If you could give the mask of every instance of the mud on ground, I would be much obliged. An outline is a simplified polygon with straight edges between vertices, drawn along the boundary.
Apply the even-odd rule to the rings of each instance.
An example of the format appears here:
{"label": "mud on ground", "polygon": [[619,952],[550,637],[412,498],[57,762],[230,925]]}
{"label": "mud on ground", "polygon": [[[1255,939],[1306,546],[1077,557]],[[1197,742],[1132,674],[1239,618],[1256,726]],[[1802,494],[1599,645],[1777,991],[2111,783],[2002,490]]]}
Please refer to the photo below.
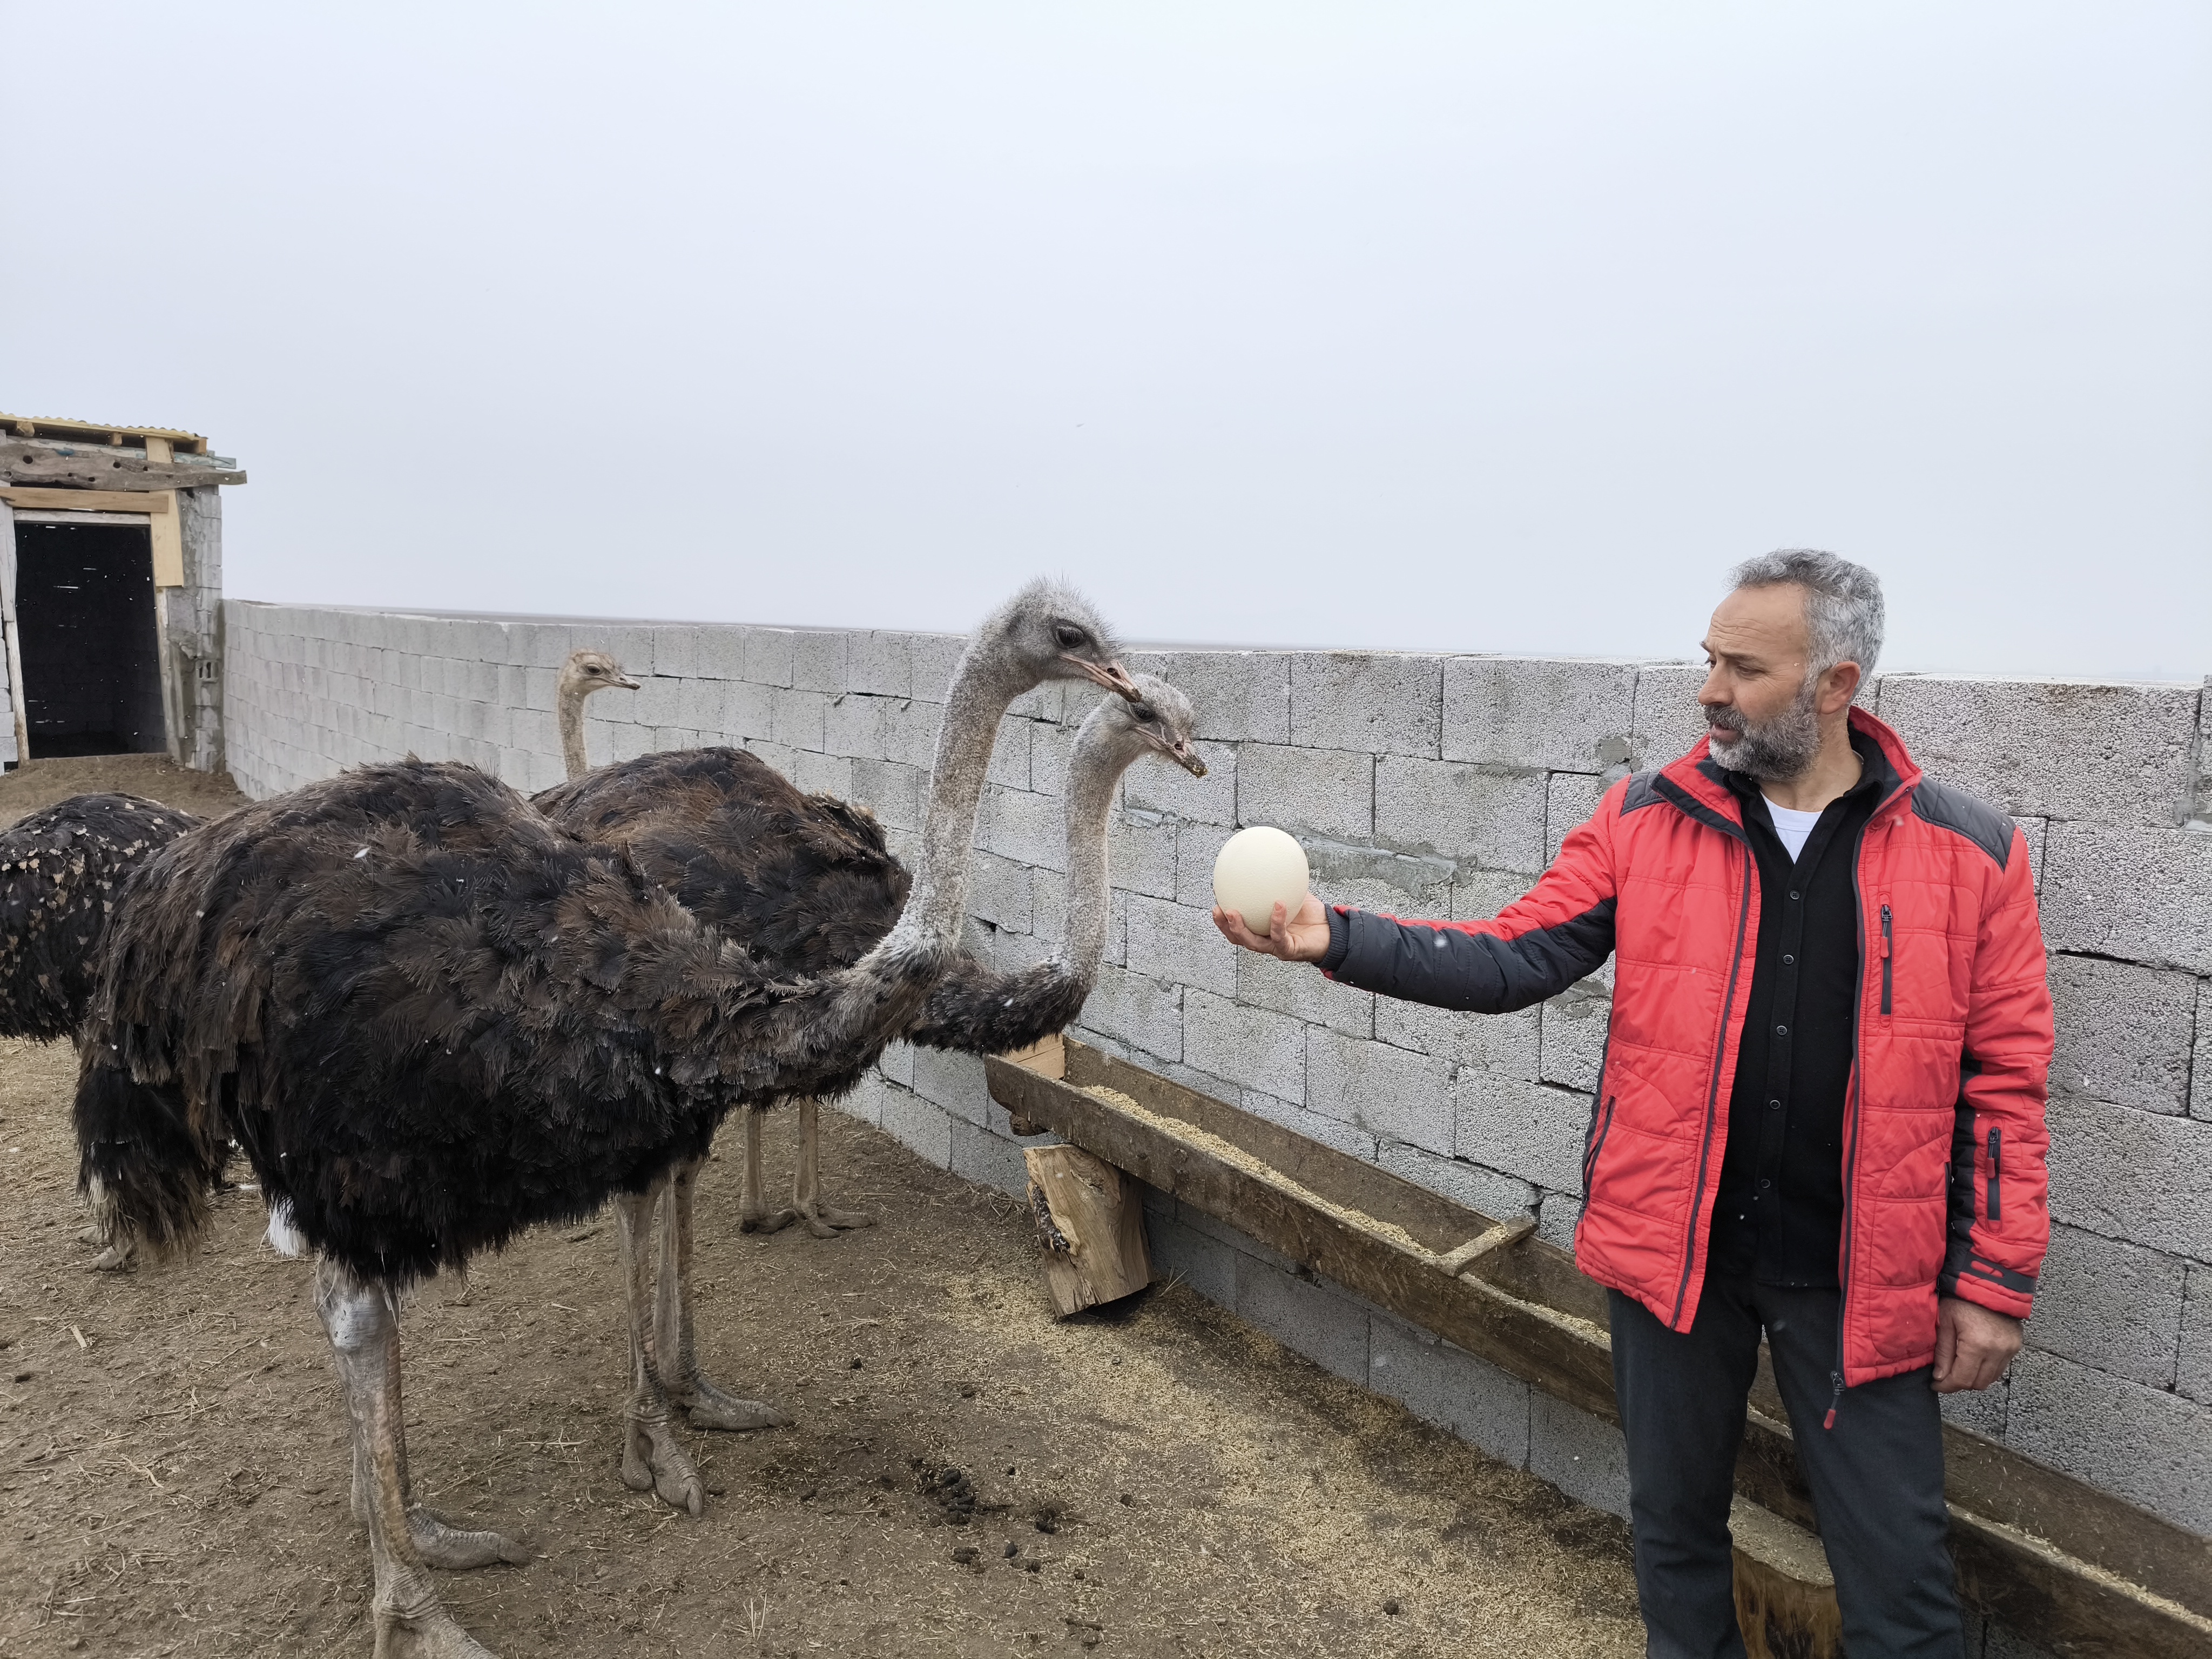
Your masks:
{"label": "mud on ground", "polygon": [[[700,1203],[701,1337],[709,1373],[794,1409],[796,1426],[747,1436],[687,1433],[716,1494],[697,1522],[623,1488],[615,1473],[624,1353],[611,1228],[539,1233],[479,1265],[469,1306],[434,1282],[412,1298],[404,1319],[412,1461],[427,1502],[525,1531],[540,1553],[530,1565],[439,1577],[463,1624],[506,1659],[539,1655],[1630,1655],[1641,1651],[1624,1528],[1313,1366],[1181,1285],[1158,1287],[1117,1317],[1053,1322],[1024,1216],[856,1122],[823,1115],[831,1195],[876,1208],[881,1225],[831,1241],[737,1231],[734,1158],[708,1166]],[[311,1268],[267,1251],[256,1195],[229,1192],[195,1259],[115,1277],[88,1273],[67,1118],[74,1060],[66,1046],[0,1044],[0,1655],[368,1655],[367,1547],[349,1514],[343,1408],[307,1293]],[[964,1525],[942,1481],[958,1469],[976,1505]],[[771,1169],[788,1168],[784,1136],[771,1133]]]}

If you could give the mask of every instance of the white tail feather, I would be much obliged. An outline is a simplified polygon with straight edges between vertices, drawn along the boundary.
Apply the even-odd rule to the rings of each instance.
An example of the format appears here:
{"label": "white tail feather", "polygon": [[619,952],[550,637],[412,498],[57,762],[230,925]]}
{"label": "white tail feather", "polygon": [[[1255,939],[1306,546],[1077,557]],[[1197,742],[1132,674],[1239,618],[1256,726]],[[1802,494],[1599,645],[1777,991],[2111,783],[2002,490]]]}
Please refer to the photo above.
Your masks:
{"label": "white tail feather", "polygon": [[265,1237],[270,1247],[279,1255],[290,1259],[302,1259],[312,1254],[309,1243],[293,1224],[291,1207],[288,1200],[279,1199],[270,1205]]}

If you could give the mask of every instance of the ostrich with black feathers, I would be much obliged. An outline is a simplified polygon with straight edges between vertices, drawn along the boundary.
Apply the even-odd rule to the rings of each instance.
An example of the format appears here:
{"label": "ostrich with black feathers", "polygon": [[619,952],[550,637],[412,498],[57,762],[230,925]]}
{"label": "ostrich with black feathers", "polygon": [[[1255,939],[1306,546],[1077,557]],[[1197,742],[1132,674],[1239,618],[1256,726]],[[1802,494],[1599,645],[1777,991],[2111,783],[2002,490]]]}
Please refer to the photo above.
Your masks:
{"label": "ostrich with black feathers", "polygon": [[[658,753],[603,769],[537,796],[533,804],[585,840],[617,847],[694,915],[781,976],[806,978],[858,962],[896,921],[911,880],[872,814],[825,794],[805,794],[750,751],[719,748]],[[1125,771],[1144,755],[1158,755],[1202,777],[1206,770],[1192,744],[1192,708],[1179,690],[1151,676],[1137,675],[1138,700],[1104,698],[1079,726],[1070,758],[1065,806],[1068,901],[1064,944],[1055,958],[1019,971],[1003,971],[966,952],[953,963],[904,1036],[924,1045],[986,1054],[1025,1046],[1073,1023],[1094,985],[1109,927],[1111,891],[1107,843],[1113,796]],[[789,1420],[778,1407],[739,1396],[702,1375],[697,1364],[690,1288],[696,1161],[675,1167],[657,1217],[660,1246],[653,1314],[663,1388],[696,1427],[736,1430],[775,1426]],[[820,1204],[817,1115],[823,1091],[799,1096],[799,1145],[792,1208],[767,1225],[802,1216],[823,1236],[873,1219]],[[760,1107],[746,1113],[743,1220],[757,1227],[763,1217]]]}
{"label": "ostrich with black feathers", "polygon": [[940,736],[918,872],[897,926],[854,966],[804,981],[781,980],[702,923],[617,848],[580,842],[498,781],[466,765],[415,762],[368,767],[250,807],[179,837],[146,862],[136,898],[113,918],[83,1039],[76,1114],[82,1184],[116,1234],[161,1251],[188,1244],[206,1224],[208,1185],[233,1138],[318,1253],[317,1300],[354,1425],[356,1509],[369,1533],[379,1659],[481,1659],[484,1653],[440,1604],[427,1568],[515,1559],[520,1550],[498,1534],[463,1530],[413,1503],[404,1447],[396,1307],[401,1289],[537,1224],[576,1218],[614,1200],[629,1284],[630,1388],[621,1467],[625,1483],[698,1513],[704,1498],[696,1468],[673,1437],[645,1305],[647,1200],[676,1165],[700,1158],[728,1109],[845,1088],[915,1018],[959,945],[969,848],[992,741],[1006,705],[1043,679],[1084,678],[1133,695],[1103,624],[1073,594],[1038,585],[989,618],[961,659]]}

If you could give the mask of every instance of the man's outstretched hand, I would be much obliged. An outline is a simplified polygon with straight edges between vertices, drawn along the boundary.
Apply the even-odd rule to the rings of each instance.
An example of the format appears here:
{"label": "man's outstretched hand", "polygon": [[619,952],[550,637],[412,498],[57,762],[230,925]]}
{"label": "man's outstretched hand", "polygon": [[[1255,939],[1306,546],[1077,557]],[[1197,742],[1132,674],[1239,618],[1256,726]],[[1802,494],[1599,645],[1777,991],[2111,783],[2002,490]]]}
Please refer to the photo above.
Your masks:
{"label": "man's outstretched hand", "polygon": [[1939,1394],[1985,1389],[1999,1379],[2021,1345],[2021,1322],[1960,1297],[1945,1297],[1939,1298],[1939,1325],[1933,1375],[1934,1389]]}
{"label": "man's outstretched hand", "polygon": [[1251,933],[1240,915],[1217,906],[1212,916],[1221,933],[1241,948],[1288,961],[1319,962],[1327,955],[1331,934],[1325,909],[1318,897],[1309,892],[1294,919],[1286,916],[1286,907],[1279,902],[1273,906],[1270,933],[1263,937]]}

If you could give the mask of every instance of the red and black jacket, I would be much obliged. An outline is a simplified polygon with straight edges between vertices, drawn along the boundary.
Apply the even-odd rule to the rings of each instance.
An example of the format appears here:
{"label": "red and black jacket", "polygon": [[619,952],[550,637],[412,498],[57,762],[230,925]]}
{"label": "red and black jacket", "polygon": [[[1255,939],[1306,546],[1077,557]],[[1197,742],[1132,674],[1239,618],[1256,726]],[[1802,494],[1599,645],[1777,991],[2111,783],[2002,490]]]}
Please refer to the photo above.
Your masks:
{"label": "red and black jacket", "polygon": [[[1863,968],[1844,1127],[1844,1210],[1838,1268],[1842,1293],[1842,1378],[1851,1386],[1932,1363],[1939,1291],[2020,1318],[2027,1315],[2048,1238],[2044,1103],[2054,1033],[2026,839],[2010,819],[1978,800],[1923,776],[1894,732],[1856,708],[1850,719],[1879,750],[1880,795],[1859,844],[1856,868]],[[1575,1242],[1583,1272],[1637,1299],[1677,1331],[1689,1328],[1698,1303],[1759,925],[1759,885],[1736,799],[1701,743],[1680,762],[1616,782],[1532,890],[1491,921],[1411,921],[1356,910],[1335,910],[1325,970],[1345,982],[1401,999],[1480,1012],[1508,1012],[1553,996],[1618,957],[1608,1038],[1583,1160],[1585,1207]]]}

